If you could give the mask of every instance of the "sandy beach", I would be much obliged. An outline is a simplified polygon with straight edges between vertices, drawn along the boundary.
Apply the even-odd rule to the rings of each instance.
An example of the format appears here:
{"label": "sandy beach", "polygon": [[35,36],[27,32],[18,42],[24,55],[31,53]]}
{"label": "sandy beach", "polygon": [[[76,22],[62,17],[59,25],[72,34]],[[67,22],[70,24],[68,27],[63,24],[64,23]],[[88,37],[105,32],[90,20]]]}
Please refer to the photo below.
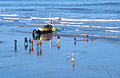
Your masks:
{"label": "sandy beach", "polygon": [[[0,56],[0,63],[1,61],[0,68],[0,77],[5,78],[22,78],[20,77],[27,78],[34,78],[32,77],[39,78],[81,78],[79,77],[86,78],[119,78],[120,76],[120,66],[119,59],[120,59],[119,55],[120,55],[119,51],[120,43],[113,39],[109,39],[89,37],[85,37],[85,39],[84,40],[82,36],[76,36],[76,45],[74,43],[74,38],[75,36],[61,35],[57,33],[49,34],[50,38],[50,40],[40,41],[42,42],[42,46],[37,47],[36,42],[38,41],[34,39],[33,50],[32,52],[32,46],[31,48],[29,43],[27,48],[25,48],[24,43],[24,39],[25,37],[30,38],[32,38],[32,33],[9,33],[3,32],[3,34],[1,34],[1,38],[0,41],[3,43],[0,43],[0,49],[1,47]],[[14,45],[14,41],[15,37],[17,40],[17,46],[16,51]],[[58,34],[60,37],[60,43],[58,48],[57,38]],[[74,55],[74,62],[72,62],[72,52]],[[67,59],[67,56],[70,56],[70,59]]]}
{"label": "sandy beach", "polygon": [[[0,0],[0,78],[120,78],[120,0]],[[54,27],[56,27],[56,32],[51,33],[47,34],[38,35],[34,35],[34,38],[32,33],[34,29],[38,29],[38,27],[42,27],[50,23]],[[29,38],[33,39],[33,46],[29,42],[28,45],[24,45],[24,40],[26,36],[29,41]],[[42,42],[42,45],[37,46],[37,42]],[[14,44],[16,38],[17,42],[17,46],[15,48],[15,42]],[[58,41],[58,35],[61,38]]]}

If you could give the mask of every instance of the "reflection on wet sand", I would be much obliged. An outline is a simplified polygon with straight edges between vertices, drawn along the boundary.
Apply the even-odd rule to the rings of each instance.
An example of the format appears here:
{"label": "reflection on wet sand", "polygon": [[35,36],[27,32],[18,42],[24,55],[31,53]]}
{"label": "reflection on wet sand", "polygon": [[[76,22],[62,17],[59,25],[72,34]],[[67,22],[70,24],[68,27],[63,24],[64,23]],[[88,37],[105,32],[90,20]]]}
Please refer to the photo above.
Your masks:
{"label": "reflection on wet sand", "polygon": [[90,39],[87,34],[87,38],[83,37],[83,41],[84,43],[87,42],[88,43],[91,38],[91,43],[93,43],[93,37],[92,35]]}
{"label": "reflection on wet sand", "polygon": [[60,42],[58,42],[58,50],[60,50]]}
{"label": "reflection on wet sand", "polygon": [[58,51],[60,48],[60,37],[58,35],[57,39],[58,43]]}
{"label": "reflection on wet sand", "polygon": [[72,68],[74,71],[74,64],[75,60],[74,59],[75,57],[73,53],[72,54]]}
{"label": "reflection on wet sand", "polygon": [[40,48],[40,55],[42,55],[42,48]]}
{"label": "reflection on wet sand", "polygon": [[87,39],[87,44],[88,42],[88,37]]}
{"label": "reflection on wet sand", "polygon": [[84,44],[85,42],[85,38],[83,38]]}
{"label": "reflection on wet sand", "polygon": [[84,35],[82,40],[77,40],[76,36],[74,39],[74,44],[75,46],[77,42],[82,41],[83,43],[87,42],[88,43],[91,39],[91,43],[93,43],[93,36],[89,37],[88,38],[88,34],[86,38]]}
{"label": "reflection on wet sand", "polygon": [[42,46],[42,45],[41,41],[49,41],[50,48],[53,47],[57,47],[59,51],[60,47],[60,37],[58,35],[57,39],[58,43],[56,45],[54,40],[56,36],[56,33],[49,33],[47,34],[33,34],[33,39],[35,40],[39,40],[40,42],[40,46]]}
{"label": "reflection on wet sand", "polygon": [[27,50],[28,46],[29,45],[25,45],[25,50]]}
{"label": "reflection on wet sand", "polygon": [[15,46],[14,52],[16,53],[17,51],[17,47]]}
{"label": "reflection on wet sand", "polygon": [[39,46],[37,46],[37,56],[39,56]]}
{"label": "reflection on wet sand", "polygon": [[40,47],[41,48],[37,47],[37,56],[43,55],[42,54],[42,48]]}
{"label": "reflection on wet sand", "polygon": [[91,37],[91,43],[93,43],[93,34]]}
{"label": "reflection on wet sand", "polygon": [[72,62],[72,68],[74,71],[74,62]]}
{"label": "reflection on wet sand", "polygon": [[33,47],[32,45],[31,51],[33,54]]}
{"label": "reflection on wet sand", "polygon": [[31,45],[29,45],[29,52],[31,55]]}

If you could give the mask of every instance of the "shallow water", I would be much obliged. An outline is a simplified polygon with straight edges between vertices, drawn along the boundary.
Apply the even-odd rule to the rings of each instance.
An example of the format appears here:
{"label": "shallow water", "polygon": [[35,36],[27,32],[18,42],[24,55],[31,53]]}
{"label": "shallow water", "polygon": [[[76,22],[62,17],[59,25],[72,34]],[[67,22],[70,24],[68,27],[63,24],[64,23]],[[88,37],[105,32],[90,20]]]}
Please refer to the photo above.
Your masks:
{"label": "shallow water", "polygon": [[[111,0],[107,1],[101,0],[90,0],[92,1],[86,0],[77,0],[73,1],[65,0],[64,1],[58,0],[57,1],[51,0],[40,0],[31,1],[33,0],[28,1],[24,0],[25,1],[15,0],[10,1],[6,0],[7,1],[0,1],[0,27],[2,27],[0,30],[2,33],[2,31],[6,31],[6,28],[3,27],[11,27],[12,25],[13,29],[20,29],[18,30],[24,33],[24,28],[30,28],[31,30],[25,30],[27,32],[32,32],[33,29],[48,23],[48,20],[51,19],[56,22],[54,26],[58,28],[63,30],[59,33],[65,33],[70,34],[74,33],[75,34],[87,34],[96,36],[97,35],[101,37],[112,37],[119,38],[120,36],[120,25],[119,27],[120,22],[119,7],[120,1],[118,0]],[[10,32],[11,30],[7,30],[7,32]],[[58,19],[61,18],[61,20]],[[15,32],[17,32],[16,30]],[[17,27],[19,28],[16,28]]]}

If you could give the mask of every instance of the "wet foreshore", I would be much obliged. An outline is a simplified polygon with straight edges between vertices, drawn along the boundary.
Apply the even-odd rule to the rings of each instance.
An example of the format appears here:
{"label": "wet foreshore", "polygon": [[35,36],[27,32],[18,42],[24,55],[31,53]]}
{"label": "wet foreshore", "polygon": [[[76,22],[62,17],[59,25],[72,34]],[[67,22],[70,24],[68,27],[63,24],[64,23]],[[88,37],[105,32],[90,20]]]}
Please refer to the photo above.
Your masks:
{"label": "wet foreshore", "polygon": [[[22,34],[17,34],[17,33],[14,35],[9,35],[10,38],[8,39],[5,37],[9,36],[4,34],[2,36],[2,41],[5,43],[0,44],[1,49],[0,54],[1,52],[0,59],[0,63],[1,61],[0,68],[0,76],[3,78],[20,78],[22,77],[29,78],[27,77],[32,78],[32,77],[39,78],[39,77],[46,78],[51,77],[49,78],[54,78],[59,77],[57,78],[65,77],[69,78],[68,77],[72,78],[76,77],[77,78],[82,77],[87,78],[85,77],[100,78],[107,78],[111,77],[115,78],[119,78],[119,72],[120,74],[119,67],[119,45],[117,44],[115,40],[114,43],[112,43],[106,40],[102,39],[97,39],[93,37],[93,38],[90,36],[86,37],[82,36],[81,37],[75,36],[64,36],[59,34],[60,39],[58,44],[58,34],[53,33],[48,35],[41,35],[40,37],[45,39],[44,40],[40,41],[40,38],[36,38],[37,34],[34,39],[32,36],[32,33]],[[24,39],[25,37],[33,39],[33,47],[29,42],[27,46],[24,45]],[[36,41],[42,42],[42,45],[37,46]],[[17,41],[17,45],[15,49],[14,40],[14,39],[18,40]],[[76,38],[76,43],[74,43],[74,38]],[[73,62],[73,58],[74,56],[74,61]],[[73,57],[72,55],[73,53],[74,55]],[[46,41],[45,38],[46,38],[47,38]],[[6,73],[7,75],[4,74]]]}

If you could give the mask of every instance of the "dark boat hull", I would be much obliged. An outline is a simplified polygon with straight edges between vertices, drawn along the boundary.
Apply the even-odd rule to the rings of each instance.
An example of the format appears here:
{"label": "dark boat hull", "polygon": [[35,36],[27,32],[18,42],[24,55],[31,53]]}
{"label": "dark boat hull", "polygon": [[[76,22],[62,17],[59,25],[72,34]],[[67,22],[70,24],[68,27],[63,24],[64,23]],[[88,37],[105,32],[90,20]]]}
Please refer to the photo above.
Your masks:
{"label": "dark boat hull", "polygon": [[52,30],[42,31],[34,29],[33,32],[35,34],[43,34],[52,33]]}

